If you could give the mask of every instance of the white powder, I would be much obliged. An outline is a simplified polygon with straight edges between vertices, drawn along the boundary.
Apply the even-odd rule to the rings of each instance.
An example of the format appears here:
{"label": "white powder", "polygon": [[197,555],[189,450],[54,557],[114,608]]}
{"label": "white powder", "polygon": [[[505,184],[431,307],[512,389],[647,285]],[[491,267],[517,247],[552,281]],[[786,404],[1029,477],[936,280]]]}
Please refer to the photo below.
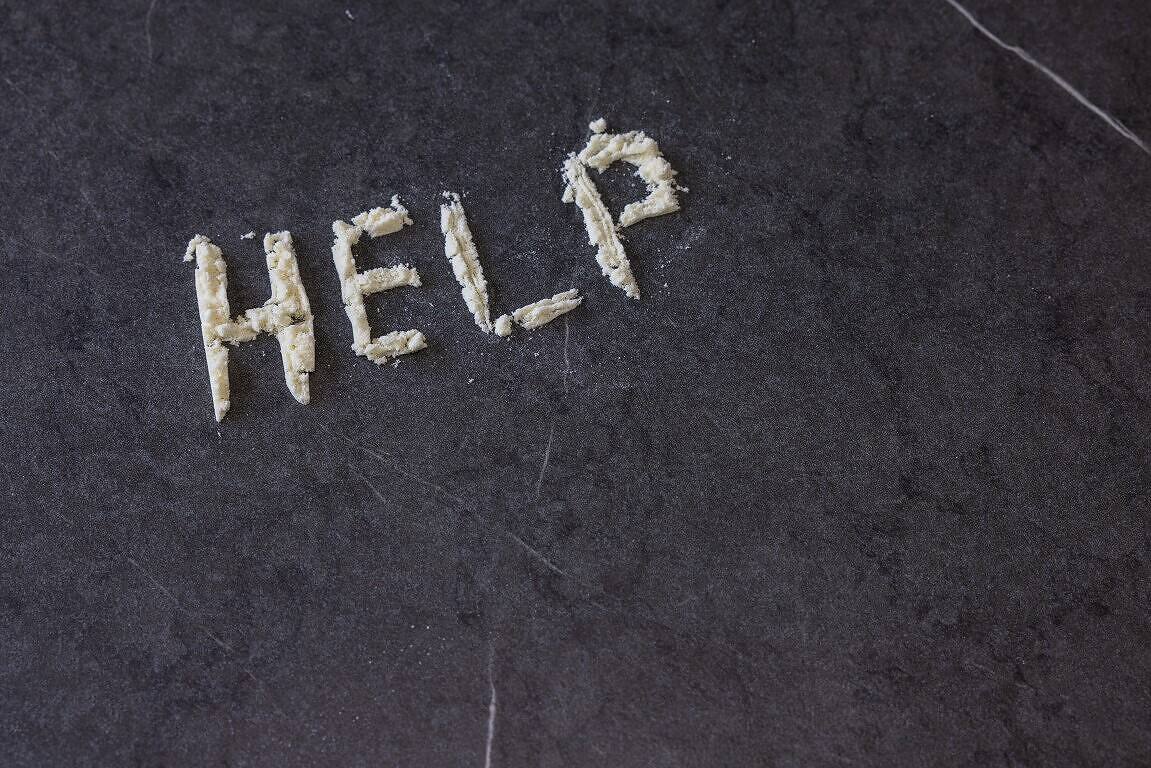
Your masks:
{"label": "white powder", "polygon": [[230,407],[230,388],[228,372],[228,344],[233,345],[251,340],[261,333],[275,334],[280,347],[286,384],[296,400],[303,404],[309,403],[309,373],[314,370],[315,352],[313,320],[308,299],[301,280],[290,232],[268,233],[264,239],[266,263],[273,294],[263,306],[249,310],[232,320],[227,295],[226,264],[219,248],[203,235],[192,237],[184,256],[185,261],[196,260],[195,280],[203,343],[208,369],[216,420],[220,422]]}
{"label": "white powder", "polygon": [[477,325],[484,333],[492,332],[487,285],[472,234],[458,194],[449,192],[443,192],[448,202],[441,205],[441,228],[445,241],[445,254],[451,264],[456,280],[460,285],[463,298]]}
{"label": "white powder", "polygon": [[590,137],[587,145],[578,155],[580,161],[602,173],[615,162],[623,161],[635,166],[637,175],[644,181],[648,191],[647,199],[626,205],[619,217],[619,227],[626,227],[644,219],[666,214],[680,210],[676,191],[688,191],[675,183],[676,173],[661,153],[657,143],[643,132],[634,131],[622,134],[597,133]]}
{"label": "white powder", "polygon": [[[680,210],[676,191],[688,191],[675,183],[675,172],[660,152],[658,144],[644,133],[635,131],[621,134],[606,134],[606,121],[601,118],[588,125],[593,133],[584,149],[568,157],[562,171],[566,184],[562,201],[576,204],[582,213],[590,244],[597,247],[596,259],[603,273],[611,283],[623,289],[628,297],[638,299],[641,294],[617,230],[645,219]],[[602,172],[619,160],[636,166],[636,172],[645,183],[649,194],[644,200],[627,204],[615,224],[587,171],[590,167]]]}
{"label": "white powder", "polygon": [[353,331],[352,349],[358,355],[366,357],[381,366],[391,358],[417,351],[426,347],[426,337],[418,330],[394,331],[373,339],[364,303],[365,296],[403,286],[420,287],[419,273],[409,264],[377,268],[358,273],[352,249],[364,234],[373,238],[396,232],[412,222],[398,197],[393,196],[390,207],[372,209],[353,217],[351,224],[340,220],[333,222],[332,227],[335,237],[332,250],[334,263],[340,280],[343,303]]}
{"label": "white powder", "polygon": [[564,202],[574,202],[581,210],[590,245],[597,246],[596,260],[604,274],[612,284],[623,289],[628,298],[639,299],[640,292],[628,259],[617,233],[610,214],[603,202],[583,163],[573,154],[565,161],[563,171],[567,185],[564,195]]}
{"label": "white powder", "polygon": [[576,289],[570,289],[548,298],[540,300],[515,310],[512,317],[518,325],[529,330],[537,328],[570,311],[581,304],[583,300]]}
{"label": "white powder", "polygon": [[512,329],[512,316],[507,314],[503,314],[494,322],[494,331],[497,336],[504,337],[510,336]]}

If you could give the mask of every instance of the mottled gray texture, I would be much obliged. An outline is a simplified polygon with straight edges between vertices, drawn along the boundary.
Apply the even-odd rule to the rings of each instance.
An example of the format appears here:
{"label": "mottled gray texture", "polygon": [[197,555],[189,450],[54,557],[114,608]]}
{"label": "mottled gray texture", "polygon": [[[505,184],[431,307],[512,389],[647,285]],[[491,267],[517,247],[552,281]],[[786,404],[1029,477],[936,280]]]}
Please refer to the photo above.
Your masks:
{"label": "mottled gray texture", "polygon": [[[93,3],[0,1],[0,352],[7,363],[0,528],[0,763],[6,766],[483,766],[492,686],[497,690],[492,766],[1144,766],[1151,763],[1151,159],[1025,63],[990,43],[943,0],[584,4],[155,1]],[[316,316],[319,364],[309,408],[291,401],[269,337],[233,353],[233,410],[216,430],[183,244],[199,231],[225,247],[237,312],[267,298],[260,247],[240,234],[291,228]],[[1145,0],[970,2],[971,9],[1006,41],[1022,45],[1145,138],[1151,137],[1151,13]],[[691,189],[683,212],[629,228],[627,243],[646,297],[630,303],[600,276],[574,206],[561,204],[559,164],[601,114],[615,127],[650,131]],[[433,347],[385,369],[353,356],[330,254],[330,223],[397,194],[410,206],[415,226],[364,247],[364,265],[411,258],[426,284],[371,299],[374,330],[423,327]],[[576,285],[588,299],[566,319],[506,341],[480,335],[460,302],[435,218],[441,189],[461,190],[493,290],[495,314]],[[623,168],[610,174],[612,211],[636,194]]]}

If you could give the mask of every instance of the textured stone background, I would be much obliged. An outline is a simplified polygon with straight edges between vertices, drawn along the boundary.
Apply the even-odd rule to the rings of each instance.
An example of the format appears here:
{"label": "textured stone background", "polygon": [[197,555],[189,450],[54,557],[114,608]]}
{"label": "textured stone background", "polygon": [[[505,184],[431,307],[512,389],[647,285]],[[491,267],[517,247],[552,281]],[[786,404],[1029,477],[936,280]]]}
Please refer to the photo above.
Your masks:
{"label": "textured stone background", "polygon": [[[496,691],[491,766],[1151,765],[1151,159],[1026,64],[982,38],[945,0],[583,3],[137,2],[82,3],[0,1],[0,351],[5,361],[0,532],[0,762],[7,766],[484,766],[492,689]],[[291,228],[318,323],[319,364],[309,408],[290,400],[270,337],[233,353],[234,408],[220,428],[213,424],[185,241],[202,232],[225,247],[237,312],[267,298],[260,246],[240,233]],[[970,2],[1003,38],[1020,44],[1151,139],[1151,7],[1143,0]],[[634,304],[599,276],[575,207],[560,203],[559,164],[601,114],[616,128],[649,130],[691,189],[684,212],[631,227],[626,241],[646,297]],[[330,223],[397,194],[409,204],[417,225],[368,247],[363,265],[412,259],[427,287],[371,299],[374,329],[424,328],[434,347],[385,370],[353,356],[330,256]],[[462,191],[500,311],[576,284],[588,299],[568,320],[506,341],[481,337],[464,309],[442,251],[436,207],[442,188]],[[622,167],[604,178],[614,211],[636,191]]]}

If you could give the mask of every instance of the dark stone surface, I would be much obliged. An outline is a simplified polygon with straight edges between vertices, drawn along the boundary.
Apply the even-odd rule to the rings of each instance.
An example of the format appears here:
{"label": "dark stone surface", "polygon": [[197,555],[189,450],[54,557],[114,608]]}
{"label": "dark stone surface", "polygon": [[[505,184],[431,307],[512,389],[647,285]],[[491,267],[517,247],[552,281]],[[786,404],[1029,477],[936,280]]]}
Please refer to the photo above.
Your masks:
{"label": "dark stone surface", "polygon": [[[7,362],[0,531],[0,763],[6,766],[483,766],[492,686],[497,691],[492,766],[1151,765],[1151,406],[1151,158],[1012,54],[993,46],[942,0],[610,4],[286,2],[19,2],[0,2],[0,351]],[[233,353],[234,409],[218,430],[213,422],[185,242],[199,231],[225,247],[237,312],[267,298],[260,247],[240,233],[291,228],[316,315],[319,362],[309,408],[290,400],[269,337]],[[574,207],[560,203],[559,164],[601,114],[616,128],[649,130],[691,189],[684,212],[630,228],[627,243],[646,298],[634,304],[600,278]],[[1023,45],[1142,135],[1151,137],[1151,13],[1145,1],[971,3],[1003,38]],[[353,356],[330,256],[330,223],[397,194],[409,204],[417,226],[370,246],[361,263],[413,259],[427,287],[371,299],[375,329],[423,327],[434,348],[385,369]],[[588,298],[569,320],[506,341],[482,337],[467,317],[443,254],[436,209],[442,188],[462,191],[501,310],[577,284]],[[634,193],[622,168],[608,175],[614,209]]]}

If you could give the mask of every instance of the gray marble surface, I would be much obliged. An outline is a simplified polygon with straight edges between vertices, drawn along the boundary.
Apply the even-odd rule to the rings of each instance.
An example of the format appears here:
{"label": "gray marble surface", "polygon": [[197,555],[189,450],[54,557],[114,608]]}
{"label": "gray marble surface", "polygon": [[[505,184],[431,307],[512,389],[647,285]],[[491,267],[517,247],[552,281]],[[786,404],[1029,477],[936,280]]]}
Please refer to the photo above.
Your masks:
{"label": "gray marble surface", "polygon": [[[1140,766],[1151,765],[1151,157],[1027,63],[982,35],[946,0],[837,0],[691,3],[85,2],[0,2],[0,352],[6,362],[0,531],[0,763],[6,766]],[[241,233],[291,229],[316,317],[319,363],[310,407],[290,400],[270,337],[233,353],[234,408],[220,427],[213,422],[185,242],[201,232],[224,246],[237,312],[267,298],[260,246]],[[1151,7],[1143,0],[970,0],[969,9],[1004,41],[1021,46],[1142,137],[1151,137]],[[645,297],[631,303],[599,275],[575,208],[560,201],[559,165],[601,114],[616,128],[648,130],[690,187],[683,212],[629,228],[627,242]],[[371,299],[374,329],[423,327],[433,345],[393,370],[353,356],[330,256],[330,223],[401,194],[416,225],[363,250],[365,266],[411,259],[426,287]],[[567,320],[505,341],[480,335],[467,315],[443,253],[436,206],[442,189],[462,191],[499,308],[506,310],[575,284],[588,298]],[[602,181],[614,211],[637,193],[624,168]]]}

